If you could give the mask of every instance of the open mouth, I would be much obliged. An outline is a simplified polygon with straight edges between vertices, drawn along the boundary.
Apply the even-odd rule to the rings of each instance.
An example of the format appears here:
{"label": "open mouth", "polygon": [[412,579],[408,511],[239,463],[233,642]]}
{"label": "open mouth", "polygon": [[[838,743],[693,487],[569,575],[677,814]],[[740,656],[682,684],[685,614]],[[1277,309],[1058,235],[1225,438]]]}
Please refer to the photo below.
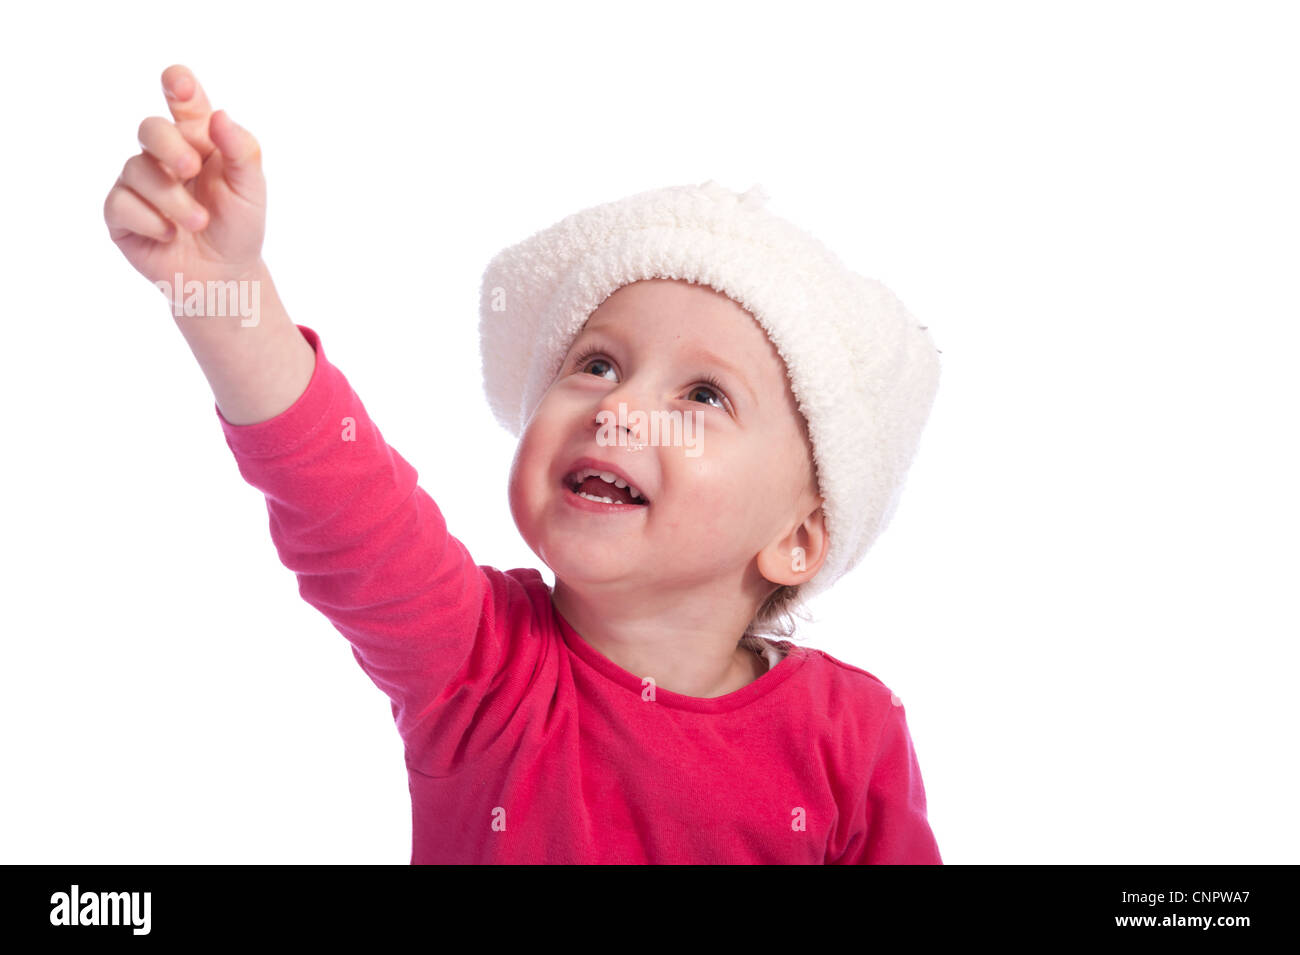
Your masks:
{"label": "open mouth", "polygon": [[567,489],[579,497],[598,503],[633,506],[647,506],[648,502],[639,490],[614,474],[590,468],[582,468],[565,476],[564,483]]}

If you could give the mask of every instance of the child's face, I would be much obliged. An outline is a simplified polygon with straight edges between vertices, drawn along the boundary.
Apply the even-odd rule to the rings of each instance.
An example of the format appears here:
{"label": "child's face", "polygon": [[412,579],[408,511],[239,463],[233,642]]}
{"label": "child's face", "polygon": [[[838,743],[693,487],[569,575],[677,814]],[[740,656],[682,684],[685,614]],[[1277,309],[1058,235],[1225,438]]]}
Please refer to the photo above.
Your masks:
{"label": "child's face", "polygon": [[[759,572],[757,557],[764,551],[764,568],[790,560],[789,545],[776,545],[820,506],[810,450],[781,356],[749,312],[710,287],[656,278],[620,288],[592,313],[521,437],[510,475],[510,509],[527,543],[567,586],[651,601],[679,591],[761,600],[773,587]],[[584,456],[616,467],[641,493],[648,505],[596,511],[582,507],[566,483],[576,461]],[[657,443],[646,425],[635,426],[634,414],[694,418],[695,432],[663,429]],[[614,416],[605,433],[616,440],[621,431],[627,446],[600,441],[599,411]],[[620,404],[624,405],[631,434],[618,427]],[[704,381],[712,374],[723,387],[714,389]],[[696,353],[710,351],[730,367]],[[575,361],[591,347],[597,352],[580,363]]]}

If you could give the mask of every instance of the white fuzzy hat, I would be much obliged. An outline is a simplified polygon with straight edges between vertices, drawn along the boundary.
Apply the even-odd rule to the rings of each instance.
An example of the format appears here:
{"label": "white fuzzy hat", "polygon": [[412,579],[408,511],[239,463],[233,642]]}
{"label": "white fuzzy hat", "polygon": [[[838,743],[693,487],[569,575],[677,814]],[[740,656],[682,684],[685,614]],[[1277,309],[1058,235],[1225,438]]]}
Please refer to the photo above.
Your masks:
{"label": "white fuzzy hat", "polygon": [[938,388],[939,353],[927,331],[884,285],[848,270],[821,242],[763,208],[765,196],[757,185],[741,195],[712,182],[653,190],[580,211],[498,253],[484,271],[480,302],[480,339],[486,395],[497,421],[518,437],[560,369],[567,350],[593,311],[618,288],[649,278],[680,279],[712,287],[746,308],[762,326],[784,360],[795,399],[806,420],[830,538],[828,557],[816,576],[801,587],[801,599],[821,593],[858,562],[891,519]]}

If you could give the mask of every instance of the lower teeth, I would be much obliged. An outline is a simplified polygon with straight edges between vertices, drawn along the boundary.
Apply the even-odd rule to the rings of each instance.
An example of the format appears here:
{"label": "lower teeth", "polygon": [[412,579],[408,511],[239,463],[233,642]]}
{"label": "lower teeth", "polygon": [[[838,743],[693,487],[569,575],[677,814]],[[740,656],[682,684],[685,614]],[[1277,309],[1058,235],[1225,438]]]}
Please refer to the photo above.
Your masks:
{"label": "lower teeth", "polygon": [[609,504],[614,504],[618,502],[611,499],[603,497],[597,497],[582,491],[574,492],[579,496],[592,501]]}

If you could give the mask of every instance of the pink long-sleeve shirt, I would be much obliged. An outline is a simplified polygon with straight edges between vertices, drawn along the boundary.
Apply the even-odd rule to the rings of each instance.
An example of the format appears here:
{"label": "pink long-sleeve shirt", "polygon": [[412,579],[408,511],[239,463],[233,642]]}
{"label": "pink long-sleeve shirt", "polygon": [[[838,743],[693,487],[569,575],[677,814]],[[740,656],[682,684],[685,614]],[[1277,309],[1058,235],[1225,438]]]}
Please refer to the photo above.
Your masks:
{"label": "pink long-sleeve shirt", "polygon": [[243,478],[265,494],[274,544],[282,561],[298,577],[300,594],[342,632],[364,672],[388,696],[405,751],[413,813],[413,863],[942,863],[927,817],[925,791],[901,702],[878,678],[821,652],[782,641],[783,658],[755,681],[719,698],[694,698],[653,686],[591,648],[554,608],[550,589],[535,568],[501,570],[475,563],[409,465],[384,439],[341,372],[327,360],[316,331],[297,326],[317,354],[308,388],[290,408],[265,423],[233,426],[214,408]]}

